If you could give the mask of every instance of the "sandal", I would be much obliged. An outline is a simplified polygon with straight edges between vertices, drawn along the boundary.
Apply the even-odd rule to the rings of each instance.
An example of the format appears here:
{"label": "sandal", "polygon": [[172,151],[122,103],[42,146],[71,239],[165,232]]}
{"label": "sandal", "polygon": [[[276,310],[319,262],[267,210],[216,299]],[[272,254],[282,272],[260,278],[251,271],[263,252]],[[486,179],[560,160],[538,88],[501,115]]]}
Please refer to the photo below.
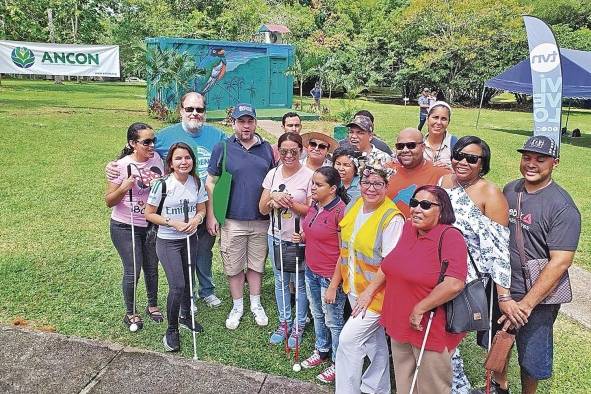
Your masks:
{"label": "sandal", "polygon": [[160,310],[155,310],[157,311],[150,312],[149,307],[146,307],[145,311],[148,317],[153,321],[157,323],[161,323],[164,321],[164,317]]}
{"label": "sandal", "polygon": [[136,324],[137,326],[137,330],[139,330],[143,328],[143,322],[140,316],[136,315],[132,315],[130,318],[127,314],[122,321],[127,325],[128,329],[132,324]]}

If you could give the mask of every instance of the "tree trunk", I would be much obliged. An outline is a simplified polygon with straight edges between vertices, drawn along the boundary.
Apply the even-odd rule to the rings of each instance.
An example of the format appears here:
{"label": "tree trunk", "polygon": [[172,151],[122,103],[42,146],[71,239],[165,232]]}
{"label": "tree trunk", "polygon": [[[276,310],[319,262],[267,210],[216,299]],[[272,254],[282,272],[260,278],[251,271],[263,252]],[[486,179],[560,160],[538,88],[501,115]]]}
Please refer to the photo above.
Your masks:
{"label": "tree trunk", "polygon": [[304,81],[302,77],[300,80],[300,103],[303,109],[303,85]]}

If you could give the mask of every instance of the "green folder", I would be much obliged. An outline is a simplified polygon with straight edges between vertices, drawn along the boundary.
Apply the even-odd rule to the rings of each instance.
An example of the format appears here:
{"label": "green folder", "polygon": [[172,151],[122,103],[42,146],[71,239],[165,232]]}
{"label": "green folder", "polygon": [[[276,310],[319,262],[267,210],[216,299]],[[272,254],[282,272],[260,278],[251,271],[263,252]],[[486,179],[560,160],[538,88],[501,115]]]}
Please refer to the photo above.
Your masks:
{"label": "green folder", "polygon": [[229,200],[231,190],[232,174],[226,171],[227,142],[223,141],[224,149],[222,161],[222,172],[215,185],[213,191],[213,207],[214,215],[220,226],[224,224],[226,216]]}

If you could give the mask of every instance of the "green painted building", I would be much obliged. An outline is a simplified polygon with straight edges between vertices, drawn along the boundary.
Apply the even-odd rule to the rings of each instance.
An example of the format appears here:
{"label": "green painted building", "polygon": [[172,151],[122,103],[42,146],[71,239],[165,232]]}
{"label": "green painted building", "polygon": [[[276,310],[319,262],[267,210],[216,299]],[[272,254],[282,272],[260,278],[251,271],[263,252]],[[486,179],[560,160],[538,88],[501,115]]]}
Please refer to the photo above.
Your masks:
{"label": "green painted building", "polygon": [[[239,102],[249,102],[257,108],[290,108],[293,94],[293,77],[286,75],[286,71],[293,61],[294,51],[292,45],[186,39],[180,38],[160,37],[146,39],[147,47],[148,76],[147,81],[148,88],[147,99],[151,107],[156,99],[171,109],[177,106],[180,97],[185,93],[192,90],[205,94],[208,110],[225,109]],[[170,76],[159,73],[158,65],[163,64],[162,69],[166,68],[166,59],[173,59],[175,54],[182,54],[185,60],[184,68]],[[156,61],[156,53],[160,56]]]}

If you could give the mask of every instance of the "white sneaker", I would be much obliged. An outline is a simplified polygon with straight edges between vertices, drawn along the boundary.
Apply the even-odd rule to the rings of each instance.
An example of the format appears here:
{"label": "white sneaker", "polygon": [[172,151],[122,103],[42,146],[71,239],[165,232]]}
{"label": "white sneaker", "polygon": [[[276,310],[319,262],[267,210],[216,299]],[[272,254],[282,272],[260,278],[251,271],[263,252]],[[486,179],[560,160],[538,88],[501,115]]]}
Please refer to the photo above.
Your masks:
{"label": "white sneaker", "polygon": [[258,326],[267,326],[268,324],[268,318],[261,304],[256,306],[251,306],[251,311],[254,315],[255,321]]}
{"label": "white sneaker", "polygon": [[221,301],[215,294],[212,294],[208,296],[203,298],[203,300],[206,304],[207,306],[211,308],[215,308],[220,306],[222,302]]}
{"label": "white sneaker", "polygon": [[226,320],[225,324],[227,329],[234,330],[239,326],[240,320],[243,314],[243,311],[235,308],[232,308],[227,319]]}

